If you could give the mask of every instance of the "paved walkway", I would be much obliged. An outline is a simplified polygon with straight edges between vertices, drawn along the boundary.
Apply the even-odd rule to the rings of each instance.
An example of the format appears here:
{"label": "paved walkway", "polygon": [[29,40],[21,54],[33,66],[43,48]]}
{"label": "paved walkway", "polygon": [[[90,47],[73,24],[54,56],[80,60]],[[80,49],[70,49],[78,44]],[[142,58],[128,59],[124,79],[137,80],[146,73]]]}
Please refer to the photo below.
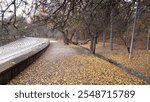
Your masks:
{"label": "paved walkway", "polygon": [[107,62],[92,55],[86,50],[82,48],[77,46],[71,45],[68,46],[63,44],[63,42],[59,42],[52,40],[50,46],[45,53],[30,66],[9,82],[8,84],[64,84],[62,85],[67,84],[94,84],[94,85],[101,84],[147,84],[146,82],[132,75],[131,75],[126,72]]}

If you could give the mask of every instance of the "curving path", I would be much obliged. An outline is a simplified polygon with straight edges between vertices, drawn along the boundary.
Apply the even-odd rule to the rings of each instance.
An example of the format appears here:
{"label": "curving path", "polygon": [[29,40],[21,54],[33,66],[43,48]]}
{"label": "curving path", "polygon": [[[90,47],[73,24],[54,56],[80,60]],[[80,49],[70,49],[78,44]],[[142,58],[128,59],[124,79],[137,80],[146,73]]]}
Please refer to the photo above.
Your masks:
{"label": "curving path", "polygon": [[95,84],[93,85],[102,84],[149,84],[144,81],[134,76],[129,74],[123,70],[119,69],[114,65],[113,65],[108,62],[98,58],[92,55],[86,50],[80,47],[73,45],[64,45],[63,42],[58,42],[54,40],[51,39],[51,43],[50,46],[44,54],[31,65],[22,72],[8,83],[9,84],[64,84],[62,85],[69,84],[86,84]]}

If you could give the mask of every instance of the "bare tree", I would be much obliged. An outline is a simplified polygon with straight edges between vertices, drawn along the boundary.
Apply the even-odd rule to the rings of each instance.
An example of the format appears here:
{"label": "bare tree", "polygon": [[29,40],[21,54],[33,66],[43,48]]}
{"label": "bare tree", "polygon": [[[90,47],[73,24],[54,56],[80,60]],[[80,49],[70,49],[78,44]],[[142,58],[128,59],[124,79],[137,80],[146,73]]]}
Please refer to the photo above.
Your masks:
{"label": "bare tree", "polygon": [[112,9],[110,16],[111,16],[110,23],[110,50],[113,50],[113,11]]}
{"label": "bare tree", "polygon": [[104,29],[103,34],[103,38],[102,36],[103,40],[103,46],[105,49],[106,43],[106,31]]}
{"label": "bare tree", "polygon": [[[64,42],[67,44],[71,43],[78,44],[78,42],[72,41],[74,37],[78,38],[77,36],[81,35],[82,34],[78,32],[83,32],[84,35],[86,39],[85,40],[89,41],[90,38],[91,40],[91,47],[90,47],[92,52],[95,53],[96,47],[97,38],[101,35],[103,35],[103,46],[105,46],[106,36],[105,32],[108,31],[105,29],[109,28],[110,34],[110,49],[113,50],[113,38],[119,39],[121,38],[128,50],[130,47],[130,51],[129,58],[131,58],[133,50],[133,44],[135,36],[135,31],[138,13],[142,12],[143,11],[138,11],[139,6],[135,6],[136,5],[134,4],[139,5],[140,0],[134,0],[130,1],[122,0],[30,0],[32,1],[28,2],[25,0],[6,0],[4,4],[0,3],[1,24],[6,27],[9,25],[13,25],[15,29],[19,26],[16,26],[17,22],[17,13],[16,11],[21,8],[19,7],[25,7],[22,11],[22,16],[29,17],[31,18],[32,22],[36,24],[37,23],[41,25],[48,25],[48,26],[50,30],[54,30],[56,29],[63,33],[64,38]],[[129,42],[125,39],[127,34],[125,33],[134,20],[132,36],[132,38],[130,46],[126,43]],[[146,5],[149,3],[143,3],[146,1],[144,0],[141,5],[142,10],[148,10],[149,5]],[[6,17],[9,12],[11,15],[10,19],[6,21],[5,22],[5,17]],[[136,11],[135,12],[135,7],[136,7]],[[134,19],[133,18],[134,15]]]}
{"label": "bare tree", "polygon": [[149,50],[150,48],[150,27],[148,30],[147,43],[147,50]]}
{"label": "bare tree", "polygon": [[[133,26],[132,36],[131,40],[130,51],[129,56],[129,60],[131,60],[133,47],[135,36],[135,32],[137,20],[138,15],[139,5],[140,0],[138,0],[137,3],[135,14]],[[135,3],[136,3],[136,2],[135,1]]]}

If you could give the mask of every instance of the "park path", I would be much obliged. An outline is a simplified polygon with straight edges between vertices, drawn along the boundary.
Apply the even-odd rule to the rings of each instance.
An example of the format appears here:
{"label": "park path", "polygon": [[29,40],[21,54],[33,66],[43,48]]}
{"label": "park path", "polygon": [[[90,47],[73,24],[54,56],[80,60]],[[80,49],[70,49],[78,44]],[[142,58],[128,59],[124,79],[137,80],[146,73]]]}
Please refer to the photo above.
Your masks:
{"label": "park path", "polygon": [[57,85],[61,84],[66,85],[78,84],[76,85],[82,84],[87,85],[92,84],[96,85],[107,84],[147,84],[146,82],[134,76],[129,74],[126,72],[107,62],[92,55],[86,50],[78,46],[72,45],[64,45],[63,42],[58,42],[54,40],[51,40],[51,42],[50,46],[44,54],[39,58],[31,65],[22,72],[8,83],[9,84],[35,84],[52,84]]}

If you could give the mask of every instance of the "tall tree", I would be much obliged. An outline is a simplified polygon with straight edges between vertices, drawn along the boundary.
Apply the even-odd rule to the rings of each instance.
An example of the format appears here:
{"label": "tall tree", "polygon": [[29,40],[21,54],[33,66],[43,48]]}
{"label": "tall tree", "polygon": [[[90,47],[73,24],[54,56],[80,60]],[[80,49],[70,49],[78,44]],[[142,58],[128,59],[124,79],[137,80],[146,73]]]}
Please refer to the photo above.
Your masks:
{"label": "tall tree", "polygon": [[113,10],[111,10],[111,12],[110,17],[111,15],[110,22],[110,50],[113,50]]}
{"label": "tall tree", "polygon": [[137,3],[135,14],[133,26],[132,34],[130,47],[129,60],[131,60],[133,50],[133,46],[135,37],[135,32],[137,21],[138,14],[139,12],[138,13],[140,0],[136,0],[138,1],[134,3]]}
{"label": "tall tree", "polygon": [[150,48],[150,26],[148,30],[147,43],[147,50],[149,50]]}
{"label": "tall tree", "polygon": [[106,31],[104,29],[103,34],[103,38],[102,36],[103,40],[103,46],[105,49],[106,43]]}

